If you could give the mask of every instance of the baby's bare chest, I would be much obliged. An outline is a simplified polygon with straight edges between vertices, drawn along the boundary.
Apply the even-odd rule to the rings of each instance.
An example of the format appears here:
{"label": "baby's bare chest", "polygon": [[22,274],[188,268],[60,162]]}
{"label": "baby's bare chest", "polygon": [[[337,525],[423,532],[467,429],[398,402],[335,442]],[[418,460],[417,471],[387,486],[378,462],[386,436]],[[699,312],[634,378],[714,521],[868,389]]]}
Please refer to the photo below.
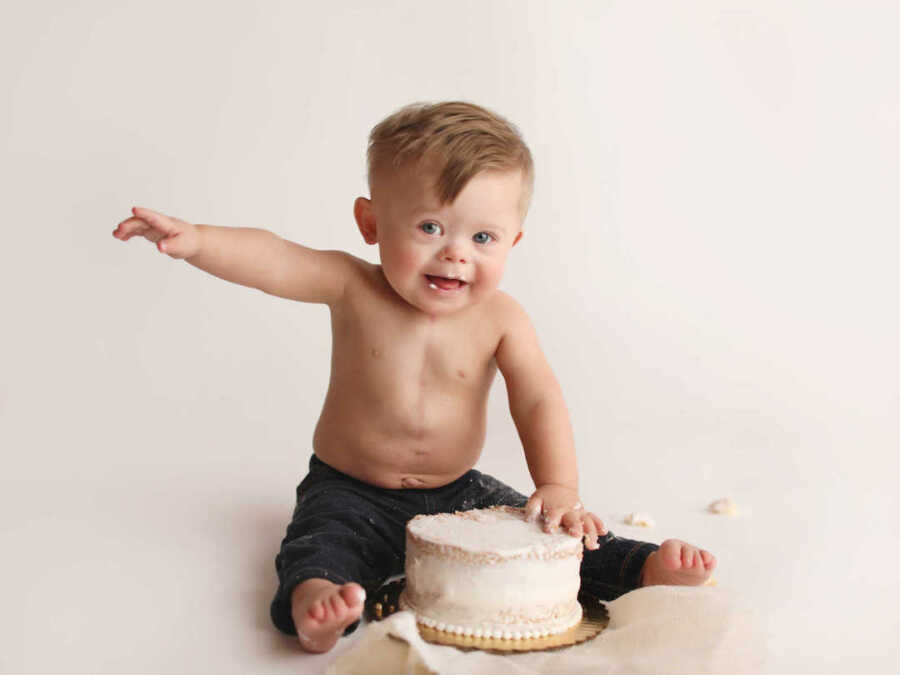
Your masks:
{"label": "baby's bare chest", "polygon": [[488,321],[480,320],[478,315],[444,318],[435,321],[378,311],[374,306],[332,315],[333,347],[332,361],[333,375],[343,380],[356,379],[361,387],[378,387],[385,396],[406,390],[445,392],[479,391],[489,386],[496,372],[495,353],[500,338]]}

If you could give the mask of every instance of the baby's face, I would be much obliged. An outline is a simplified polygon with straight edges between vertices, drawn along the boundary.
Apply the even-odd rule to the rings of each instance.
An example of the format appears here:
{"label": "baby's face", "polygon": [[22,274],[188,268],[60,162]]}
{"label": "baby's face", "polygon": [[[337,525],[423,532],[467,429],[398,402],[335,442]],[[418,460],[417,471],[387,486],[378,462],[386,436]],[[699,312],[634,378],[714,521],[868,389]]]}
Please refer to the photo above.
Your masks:
{"label": "baby's face", "polygon": [[374,218],[374,236],[365,236],[369,243],[378,243],[384,275],[393,288],[406,302],[431,315],[449,314],[486,299],[496,290],[502,277],[508,253],[521,236],[522,215],[520,209],[523,187],[521,171],[483,171],[470,180],[452,204],[440,205],[434,189],[435,173],[414,165],[377,180],[369,207]]}

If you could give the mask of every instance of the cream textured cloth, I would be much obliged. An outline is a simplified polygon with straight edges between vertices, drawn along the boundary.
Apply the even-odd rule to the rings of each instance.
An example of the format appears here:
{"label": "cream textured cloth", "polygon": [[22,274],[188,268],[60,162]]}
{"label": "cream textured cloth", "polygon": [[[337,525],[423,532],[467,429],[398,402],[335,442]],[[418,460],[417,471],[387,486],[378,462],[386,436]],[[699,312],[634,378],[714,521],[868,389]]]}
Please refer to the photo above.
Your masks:
{"label": "cream textured cloth", "polygon": [[585,643],[552,651],[506,654],[462,650],[428,643],[419,636],[412,613],[406,611],[397,613],[383,621],[364,625],[363,634],[355,647],[337,658],[328,671],[329,675],[386,674],[458,674],[523,675],[535,673],[604,674],[628,675],[670,673],[724,673],[734,675],[763,672],[765,652],[760,624],[754,612],[738,605],[730,594],[720,588],[656,586],[632,591],[607,604],[611,623],[599,636]]}

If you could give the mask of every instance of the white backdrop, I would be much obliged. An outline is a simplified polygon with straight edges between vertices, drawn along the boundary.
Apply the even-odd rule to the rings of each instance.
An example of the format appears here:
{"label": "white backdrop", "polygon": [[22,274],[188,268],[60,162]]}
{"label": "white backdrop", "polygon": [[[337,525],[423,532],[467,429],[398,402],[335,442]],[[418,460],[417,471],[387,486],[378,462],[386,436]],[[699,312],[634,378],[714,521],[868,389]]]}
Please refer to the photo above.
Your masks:
{"label": "white backdrop", "polygon": [[[502,286],[528,308],[571,407],[585,502],[619,532],[656,541],[675,535],[709,547],[719,558],[718,583],[736,590],[766,618],[772,672],[836,672],[849,667],[882,671],[897,657],[898,455],[898,207],[900,8],[891,2],[434,2],[266,2],[52,0],[7,11],[0,25],[0,116],[2,203],[0,374],[0,598],[0,673],[249,671],[294,672],[326,666],[331,657],[305,657],[268,624],[268,602],[275,583],[273,560],[310,452],[311,436],[327,385],[330,343],[328,312],[223,282],[134,239],[123,245],[110,232],[138,204],[199,223],[260,227],[315,248],[340,248],[375,262],[352,221],[352,200],[366,194],[364,152],[369,128],[409,101],[467,99],[491,108],[518,124],[537,161],[535,200]],[[500,380],[492,393],[487,446],[478,467],[527,492],[530,482]],[[737,520],[703,514],[706,503],[727,494],[744,509]],[[629,510],[652,513],[659,526],[637,533],[617,523]]]}

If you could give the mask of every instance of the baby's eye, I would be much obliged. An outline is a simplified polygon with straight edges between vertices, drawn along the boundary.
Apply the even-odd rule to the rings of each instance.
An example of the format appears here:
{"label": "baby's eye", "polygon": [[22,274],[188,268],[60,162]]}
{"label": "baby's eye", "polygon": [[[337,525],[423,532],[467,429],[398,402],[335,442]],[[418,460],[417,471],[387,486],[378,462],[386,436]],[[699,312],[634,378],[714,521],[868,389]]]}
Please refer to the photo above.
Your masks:
{"label": "baby's eye", "polygon": [[439,233],[441,229],[439,225],[431,221],[423,223],[420,227],[427,234],[435,234]]}
{"label": "baby's eye", "polygon": [[486,232],[480,232],[473,236],[473,240],[477,243],[481,244],[485,244],[493,239],[492,235]]}

